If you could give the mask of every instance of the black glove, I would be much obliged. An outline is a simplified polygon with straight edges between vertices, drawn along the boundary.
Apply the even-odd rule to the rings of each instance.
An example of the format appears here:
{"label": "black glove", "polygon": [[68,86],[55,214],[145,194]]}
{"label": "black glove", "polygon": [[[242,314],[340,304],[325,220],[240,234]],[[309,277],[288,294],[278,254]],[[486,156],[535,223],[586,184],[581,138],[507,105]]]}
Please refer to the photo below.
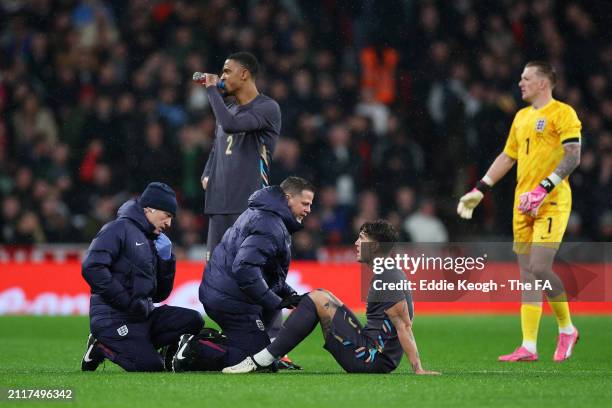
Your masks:
{"label": "black glove", "polygon": [[276,309],[282,309],[286,308],[291,309],[295,308],[299,303],[304,295],[299,295],[295,293],[293,293],[283,299]]}

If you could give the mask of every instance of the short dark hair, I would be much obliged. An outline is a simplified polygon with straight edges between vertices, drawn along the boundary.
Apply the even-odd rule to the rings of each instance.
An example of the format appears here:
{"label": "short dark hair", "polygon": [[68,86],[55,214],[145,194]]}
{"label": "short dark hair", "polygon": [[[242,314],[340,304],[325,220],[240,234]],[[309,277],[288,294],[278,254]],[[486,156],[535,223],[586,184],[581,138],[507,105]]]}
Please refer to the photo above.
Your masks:
{"label": "short dark hair", "polygon": [[234,60],[239,62],[243,67],[249,71],[252,77],[256,77],[259,71],[259,64],[257,58],[253,54],[244,51],[240,51],[229,55],[228,59]]}
{"label": "short dark hair", "polygon": [[359,232],[362,232],[370,238],[377,242],[382,243],[394,243],[399,241],[399,235],[395,229],[392,224],[385,220],[380,219],[375,221],[369,222],[365,222],[360,228]]}
{"label": "short dark hair", "polygon": [[536,67],[539,74],[544,76],[550,81],[551,89],[555,87],[557,80],[557,74],[555,69],[549,62],[538,60],[530,61],[524,67]]}
{"label": "short dark hair", "polygon": [[290,176],[281,182],[280,187],[285,193],[294,195],[301,194],[305,190],[315,193],[315,188],[313,184],[307,180],[303,178],[295,176]]}

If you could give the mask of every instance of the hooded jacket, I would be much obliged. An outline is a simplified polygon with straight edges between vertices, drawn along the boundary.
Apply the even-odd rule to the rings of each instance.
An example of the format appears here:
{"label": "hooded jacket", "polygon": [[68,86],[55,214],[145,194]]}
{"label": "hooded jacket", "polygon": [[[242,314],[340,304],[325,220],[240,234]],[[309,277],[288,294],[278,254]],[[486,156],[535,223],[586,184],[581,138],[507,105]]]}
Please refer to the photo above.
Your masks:
{"label": "hooded jacket", "polygon": [[275,309],[283,298],[295,292],[285,281],[287,276],[291,255],[291,234],[300,229],[301,225],[291,213],[283,190],[278,186],[271,186],[255,191],[249,198],[248,207],[225,233],[221,241],[215,249],[206,267],[199,291],[199,297],[205,308],[230,313],[260,314]]}
{"label": "hooded jacket", "polygon": [[174,254],[169,260],[165,261],[158,256],[154,241],[158,237],[153,232],[155,227],[148,221],[138,200],[129,200],[119,208],[117,219],[104,225],[91,243],[82,262],[82,275],[91,287],[90,316],[92,325],[96,319],[114,318],[143,320],[153,308],[153,302],[160,302],[166,299],[172,290],[176,266]]}

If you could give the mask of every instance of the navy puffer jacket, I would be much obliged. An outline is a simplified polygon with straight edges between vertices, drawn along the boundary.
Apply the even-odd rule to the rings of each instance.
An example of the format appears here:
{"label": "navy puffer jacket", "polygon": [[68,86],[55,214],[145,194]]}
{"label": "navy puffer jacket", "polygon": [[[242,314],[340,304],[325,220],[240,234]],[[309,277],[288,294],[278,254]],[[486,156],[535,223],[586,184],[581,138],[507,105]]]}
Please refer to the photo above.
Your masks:
{"label": "navy puffer jacket", "polygon": [[250,196],[247,209],[225,233],[221,241],[215,249],[206,267],[199,291],[199,297],[205,308],[230,313],[266,313],[276,308],[284,297],[295,291],[285,282],[291,257],[291,234],[301,228],[300,224],[293,216],[288,206],[284,191],[278,186],[271,186],[256,191]]}
{"label": "navy puffer jacket", "polygon": [[[157,254],[154,241],[157,237],[153,232],[154,226],[147,220],[142,207],[137,200],[129,200],[120,207],[117,219],[104,225],[93,240],[82,262],[82,275],[91,287],[90,317],[93,324],[97,319],[108,319],[143,320],[143,303],[148,306],[144,309],[152,310],[154,302],[160,302],[166,299],[172,290],[176,266],[174,254],[168,261],[162,260]],[[140,308],[133,307],[139,301]]]}

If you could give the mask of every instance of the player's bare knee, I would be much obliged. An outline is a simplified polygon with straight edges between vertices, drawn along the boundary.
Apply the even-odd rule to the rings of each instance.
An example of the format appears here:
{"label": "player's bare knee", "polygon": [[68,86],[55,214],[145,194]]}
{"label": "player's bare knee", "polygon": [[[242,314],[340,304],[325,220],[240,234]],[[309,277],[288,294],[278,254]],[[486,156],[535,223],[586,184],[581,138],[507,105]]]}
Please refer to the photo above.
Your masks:
{"label": "player's bare knee", "polygon": [[323,305],[328,299],[329,298],[328,293],[325,289],[317,289],[308,293],[308,295],[311,299],[315,305],[320,306],[318,305]]}
{"label": "player's bare knee", "polygon": [[316,306],[316,312],[320,319],[328,319],[332,318],[336,311],[338,307],[336,302],[332,299],[333,295],[329,292],[323,289],[308,293],[308,295]]}
{"label": "player's bare knee", "polygon": [[333,293],[328,291],[328,294],[331,301],[336,307],[340,307],[344,305],[343,304],[340,300],[340,299],[336,297]]}
{"label": "player's bare knee", "polygon": [[342,306],[342,302],[331,292],[325,289],[318,289],[311,292],[307,295],[313,300],[313,302],[318,305],[322,305],[329,304],[335,307],[339,307]]}

